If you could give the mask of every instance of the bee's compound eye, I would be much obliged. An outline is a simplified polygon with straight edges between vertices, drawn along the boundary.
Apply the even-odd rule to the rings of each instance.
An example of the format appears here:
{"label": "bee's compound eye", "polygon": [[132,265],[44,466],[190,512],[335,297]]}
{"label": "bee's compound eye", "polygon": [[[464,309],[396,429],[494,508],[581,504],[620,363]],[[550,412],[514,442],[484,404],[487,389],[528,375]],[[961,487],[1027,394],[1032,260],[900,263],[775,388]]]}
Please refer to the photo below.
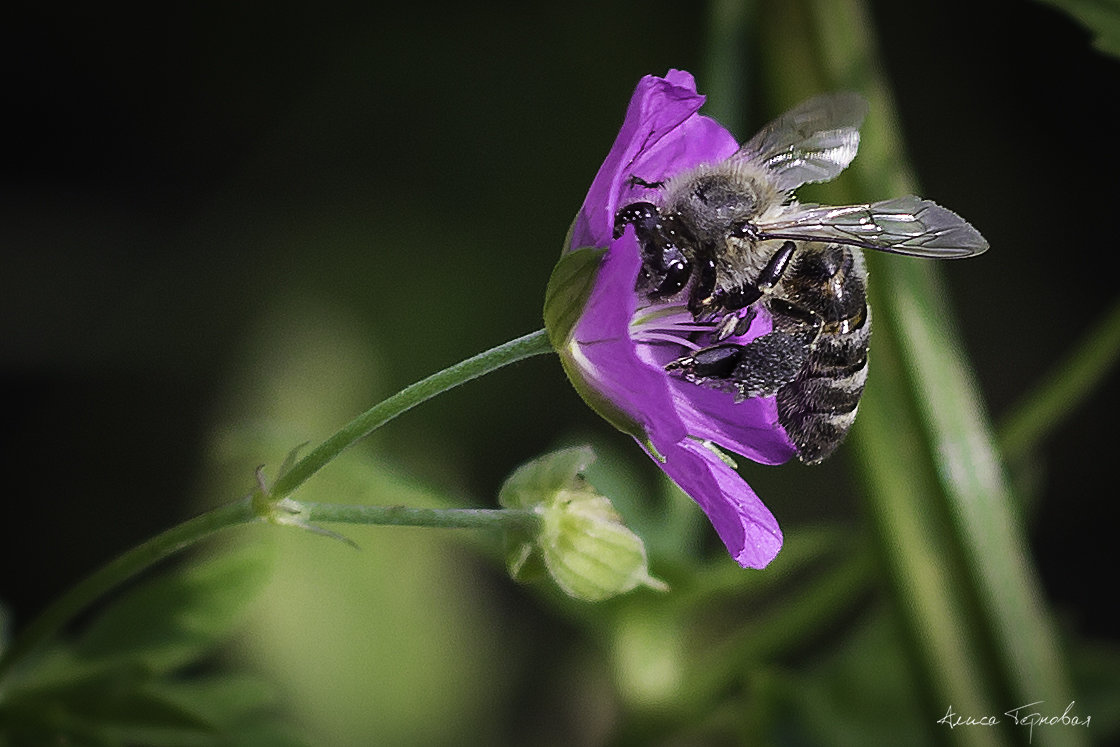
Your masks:
{"label": "bee's compound eye", "polygon": [[614,238],[619,238],[627,225],[633,224],[639,230],[647,229],[660,220],[660,213],[657,207],[647,202],[640,202],[630,204],[619,210],[615,217],[613,234]]}

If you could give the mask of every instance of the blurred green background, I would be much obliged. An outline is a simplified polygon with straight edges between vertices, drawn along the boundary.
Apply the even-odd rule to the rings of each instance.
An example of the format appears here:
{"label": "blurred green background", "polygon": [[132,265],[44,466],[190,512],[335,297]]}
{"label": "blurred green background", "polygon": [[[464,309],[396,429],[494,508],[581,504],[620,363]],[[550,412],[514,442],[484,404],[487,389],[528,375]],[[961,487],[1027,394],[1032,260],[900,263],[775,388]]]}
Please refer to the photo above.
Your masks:
{"label": "blurred green background", "polygon": [[[444,366],[539,327],[543,291],[565,232],[613,138],[637,79],[675,66],[695,72],[702,93],[723,84],[704,77],[711,20],[690,3],[651,1],[570,6],[305,4],[178,4],[140,8],[22,8],[0,25],[0,69],[5,70],[0,196],[0,367],[8,512],[0,527],[0,595],[18,625],[83,573],[176,520],[250,490],[256,465],[276,466],[296,443],[319,441],[367,405]],[[1116,298],[1117,133],[1120,63],[1090,48],[1088,33],[1062,13],[1036,3],[881,1],[869,3],[922,194],[966,216],[992,243],[984,257],[944,266],[963,336],[996,421],[1035,385]],[[359,743],[372,733],[383,743],[493,742],[532,731],[540,744],[592,743],[611,730],[620,705],[608,669],[569,615],[505,579],[502,569],[445,532],[364,527],[346,531],[362,552],[314,536],[247,530],[242,538],[275,547],[276,574],[234,644],[239,661],[268,674],[293,703],[291,715],[326,744]],[[554,359],[542,356],[490,376],[410,412],[309,487],[318,501],[492,505],[503,478],[518,464],[558,444],[589,439],[633,493],[661,491],[654,466],[580,402]],[[1110,581],[1117,492],[1111,468],[1120,381],[1115,371],[1088,403],[1071,412],[1036,460],[1013,476],[1039,498],[1030,540],[1046,595],[1072,634],[1117,640]],[[824,467],[745,468],[749,480],[782,523],[790,552],[804,527],[862,522],[844,449]],[[741,101],[718,103],[737,112],[742,139],[776,113],[749,66]]]}

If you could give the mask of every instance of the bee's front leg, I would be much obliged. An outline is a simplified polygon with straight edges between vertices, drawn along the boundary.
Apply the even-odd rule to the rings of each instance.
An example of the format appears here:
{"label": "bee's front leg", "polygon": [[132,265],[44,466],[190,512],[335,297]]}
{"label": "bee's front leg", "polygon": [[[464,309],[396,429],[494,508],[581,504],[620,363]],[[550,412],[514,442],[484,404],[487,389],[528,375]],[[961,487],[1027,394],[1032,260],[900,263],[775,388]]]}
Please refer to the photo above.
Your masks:
{"label": "bee's front leg", "polygon": [[[754,282],[744,283],[734,288],[724,291],[715,291],[712,298],[712,305],[717,306],[728,312],[734,312],[752,305],[771,291],[781,279],[798,245],[791,241],[786,241],[770,258]],[[716,336],[717,343],[735,334],[742,334],[743,325],[741,319],[735,316],[724,317]]]}
{"label": "bee's front leg", "polygon": [[692,264],[686,251],[692,239],[682,223],[671,215],[664,215],[657,206],[647,202],[637,202],[626,206],[616,214],[613,236],[619,238],[627,225],[633,225],[643,255],[643,267],[649,278],[656,284],[649,292],[650,298],[664,298],[679,292],[687,283],[692,273]]}

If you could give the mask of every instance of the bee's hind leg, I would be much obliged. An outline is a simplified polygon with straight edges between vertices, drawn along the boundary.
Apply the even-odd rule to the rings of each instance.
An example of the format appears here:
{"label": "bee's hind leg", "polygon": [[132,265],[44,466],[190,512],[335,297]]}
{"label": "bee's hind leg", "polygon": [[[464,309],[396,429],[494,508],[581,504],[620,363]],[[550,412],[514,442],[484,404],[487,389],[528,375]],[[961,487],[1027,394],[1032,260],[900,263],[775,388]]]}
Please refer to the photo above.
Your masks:
{"label": "bee's hind leg", "polygon": [[697,385],[733,392],[737,401],[754,397],[775,395],[781,387],[794,382],[808,362],[822,329],[822,320],[815,312],[775,298],[770,304],[776,329],[745,344],[723,342],[700,349],[667,364],[664,368]]}
{"label": "bee's hind leg", "polygon": [[704,348],[671,362],[665,367],[667,371],[677,372],[685,379],[695,384],[735,392],[737,402],[748,398],[773,395],[783,386],[793,381],[807,362],[811,348],[807,343],[804,335],[778,331],[764,335],[746,344],[723,343]]}

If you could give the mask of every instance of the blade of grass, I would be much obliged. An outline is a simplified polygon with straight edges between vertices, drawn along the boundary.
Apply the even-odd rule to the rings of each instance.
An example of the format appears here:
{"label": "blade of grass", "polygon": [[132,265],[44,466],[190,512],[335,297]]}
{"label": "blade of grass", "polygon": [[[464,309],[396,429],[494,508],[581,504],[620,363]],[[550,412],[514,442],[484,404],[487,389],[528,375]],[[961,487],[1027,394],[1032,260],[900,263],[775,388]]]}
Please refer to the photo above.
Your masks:
{"label": "blade of grass", "polygon": [[704,112],[742,139],[744,135],[742,127],[745,108],[754,99],[748,93],[747,65],[749,29],[753,24],[754,4],[740,0],[710,0],[708,7],[705,52],[701,80],[707,97]]}
{"label": "blade of grass", "polygon": [[[872,371],[854,437],[867,487],[867,497],[899,602],[929,682],[931,704],[951,704],[980,713],[1003,713],[1007,697],[1018,703],[1069,700],[1072,695],[1050,618],[1026,550],[1025,536],[975,382],[954,329],[937,266],[929,262],[877,256],[868,258],[875,323]],[[769,7],[762,38],[769,41],[766,69],[785,104],[821,90],[859,90],[872,104],[859,157],[841,183],[848,188],[829,191],[831,201],[861,202],[915,192],[897,135],[897,119],[872,38],[870,16],[858,0],[804,0]],[[1002,737],[996,730],[970,730],[953,737],[981,741]],[[1081,736],[1066,731],[1047,734],[1054,739],[1075,741]]]}
{"label": "blade of grass", "polygon": [[1068,357],[1055,367],[1040,385],[1023,399],[1000,424],[998,430],[999,442],[1006,459],[1010,461],[1024,458],[1064,421],[1069,414],[1089,397],[1120,358],[1120,299],[1116,300],[1109,311],[1082,339]]}

